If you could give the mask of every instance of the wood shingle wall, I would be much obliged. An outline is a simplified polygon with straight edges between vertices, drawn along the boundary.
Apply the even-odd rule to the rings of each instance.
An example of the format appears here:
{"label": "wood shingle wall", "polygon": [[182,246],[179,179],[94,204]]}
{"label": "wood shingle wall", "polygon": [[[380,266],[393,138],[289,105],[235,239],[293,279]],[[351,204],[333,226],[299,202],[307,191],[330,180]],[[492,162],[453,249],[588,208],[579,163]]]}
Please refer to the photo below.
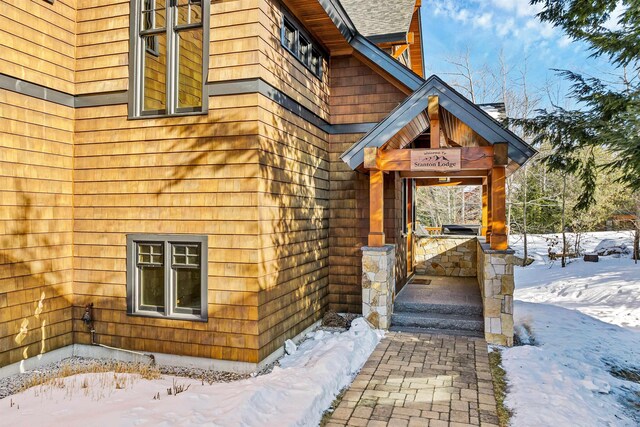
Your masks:
{"label": "wood shingle wall", "polygon": [[[321,317],[328,307],[341,311],[360,312],[361,251],[368,232],[368,177],[350,170],[338,156],[362,135],[330,135],[259,93],[209,97],[209,115],[129,120],[126,104],[75,109],[0,89],[0,311],[0,367],[39,353],[44,336],[45,351],[73,343],[90,343],[90,333],[81,320],[85,304],[93,302],[97,342],[114,347],[258,363]],[[280,44],[281,10],[278,0],[221,0],[212,2],[208,83],[260,78],[318,116],[333,124],[369,123],[380,120],[406,96],[354,57],[338,57],[324,63],[322,80],[315,76]],[[129,0],[59,0],[55,2],[7,0],[0,2],[0,73],[75,96],[128,90]],[[126,235],[131,233],[195,234],[208,236],[208,323],[134,317],[126,314]],[[400,180],[392,174],[385,179],[387,241],[400,242]]]}
{"label": "wood shingle wall", "polygon": [[[362,309],[362,263],[362,254],[361,247],[367,245],[367,238],[369,231],[369,176],[352,170],[338,157],[361,137],[358,135],[332,135],[330,147],[331,188],[330,195],[330,226],[329,249],[330,268],[329,287],[330,309],[340,312],[349,312],[360,313]],[[384,181],[385,194],[384,229],[387,244],[396,244],[396,280],[401,282],[406,276],[406,238],[402,234],[402,209],[401,182],[398,173],[385,174]]]}
{"label": "wood shingle wall", "polygon": [[74,82],[76,38],[76,0],[59,0],[52,4],[42,1],[4,0],[0,3],[0,73],[19,78],[42,86],[71,94],[75,91]]}
{"label": "wood shingle wall", "polygon": [[73,276],[72,272],[73,158],[73,109],[0,89],[0,225],[0,366],[19,361],[72,343],[71,314]]}
{"label": "wood shingle wall", "polygon": [[265,121],[261,123],[260,160],[261,190],[259,196],[261,246],[259,326],[260,330],[261,359],[279,348],[286,339],[295,336],[321,317],[328,304],[329,244],[329,168],[326,135],[315,127],[277,105],[273,101],[261,96],[260,101],[261,116]]}
{"label": "wood shingle wall", "polygon": [[[362,252],[360,248],[366,244],[369,230],[369,176],[353,171],[340,159],[340,155],[361,138],[362,134],[331,135],[330,154],[331,185],[330,198],[330,236],[329,240],[330,254],[330,308],[339,312],[361,312]],[[355,57],[354,56],[331,58],[331,117],[333,123],[368,123],[380,121],[407,96]],[[401,182],[397,174],[386,174],[385,179],[385,235],[388,243],[397,243],[397,279],[403,279],[406,274],[405,238],[402,237]]]}
{"label": "wood shingle wall", "polygon": [[[249,362],[258,362],[258,263],[260,242],[257,207],[259,182],[258,123],[257,95],[212,97],[208,116],[127,121],[125,105],[106,107],[77,109],[76,123],[74,256],[76,305],[74,321],[77,342],[87,343],[90,337],[80,319],[83,305],[92,301],[95,305],[96,331],[101,344],[125,348]],[[126,315],[126,233],[205,234],[209,240],[208,264],[209,274],[209,319],[208,323],[135,317]]]}
{"label": "wood shingle wall", "polygon": [[331,58],[331,94],[330,98],[331,112],[331,120],[332,124],[367,123],[379,122],[394,108],[407,97],[404,94],[369,67],[353,56]]}

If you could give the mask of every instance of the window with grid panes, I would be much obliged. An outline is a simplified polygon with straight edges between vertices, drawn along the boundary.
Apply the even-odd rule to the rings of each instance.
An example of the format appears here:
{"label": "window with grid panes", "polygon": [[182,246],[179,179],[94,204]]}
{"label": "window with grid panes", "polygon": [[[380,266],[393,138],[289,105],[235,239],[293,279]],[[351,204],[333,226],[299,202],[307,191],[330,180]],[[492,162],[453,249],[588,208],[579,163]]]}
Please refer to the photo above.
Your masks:
{"label": "window with grid panes", "polygon": [[185,319],[206,319],[207,240],[206,236],[148,235],[129,235],[127,239],[127,285],[128,309],[130,314]]}

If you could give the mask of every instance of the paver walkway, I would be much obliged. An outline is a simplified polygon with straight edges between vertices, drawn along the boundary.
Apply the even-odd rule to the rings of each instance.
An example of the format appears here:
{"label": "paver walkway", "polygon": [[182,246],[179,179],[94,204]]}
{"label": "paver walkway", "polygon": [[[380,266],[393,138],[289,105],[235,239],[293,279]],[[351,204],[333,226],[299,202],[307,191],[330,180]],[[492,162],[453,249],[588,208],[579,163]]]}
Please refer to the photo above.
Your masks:
{"label": "paver walkway", "polygon": [[486,343],[484,339],[458,336],[389,332],[376,348],[344,396],[326,425],[327,427],[346,426],[404,426],[455,427],[470,426],[497,427],[498,421]]}

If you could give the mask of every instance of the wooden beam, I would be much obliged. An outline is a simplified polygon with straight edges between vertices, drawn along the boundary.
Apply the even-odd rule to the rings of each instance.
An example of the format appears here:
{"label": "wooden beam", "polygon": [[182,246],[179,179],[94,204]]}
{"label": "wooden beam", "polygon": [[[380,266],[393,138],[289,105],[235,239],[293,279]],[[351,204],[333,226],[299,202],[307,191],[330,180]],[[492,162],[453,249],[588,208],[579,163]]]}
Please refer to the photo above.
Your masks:
{"label": "wooden beam", "polygon": [[486,177],[487,187],[487,228],[485,238],[486,236],[486,243],[490,243],[492,231],[493,224],[492,217],[492,192],[491,175]]}
{"label": "wooden beam", "polygon": [[440,136],[439,111],[439,101],[438,96],[428,96],[428,114],[430,121],[430,148],[440,148]]}
{"label": "wooden beam", "polygon": [[[406,36],[404,40],[397,40],[395,41],[378,43],[377,45],[381,48],[390,48],[395,46],[406,45],[404,44],[410,45],[415,43],[415,36],[414,32],[411,31],[406,34]],[[333,51],[332,54],[333,56]]]}
{"label": "wooden beam", "polygon": [[[411,171],[411,152],[416,151],[423,152],[425,149],[400,149],[378,150],[373,147],[367,147],[365,150],[365,156],[364,165],[366,169],[390,171]],[[485,169],[490,170],[493,166],[493,147],[461,147],[461,169]],[[376,156],[374,160],[374,152]]]}
{"label": "wooden beam", "polygon": [[470,185],[468,186],[477,185],[483,185],[483,178],[457,178],[451,179],[447,182],[445,181],[441,181],[437,178],[422,178],[420,179],[416,179],[416,185],[420,187],[421,186],[449,186]]}
{"label": "wooden beam", "polygon": [[501,166],[507,166],[509,161],[508,154],[508,144],[505,142],[493,144],[494,152],[494,164]]}
{"label": "wooden beam", "polygon": [[489,190],[488,186],[487,179],[484,179],[482,183],[482,216],[481,225],[482,223],[481,231],[481,235],[486,237],[488,228],[489,216]]}
{"label": "wooden beam", "polygon": [[404,44],[402,45],[396,46],[392,55],[395,59],[397,59],[409,48],[409,44]]}
{"label": "wooden beam", "polygon": [[364,147],[364,160],[363,164],[365,169],[374,170],[379,170],[380,168],[378,164],[379,157],[378,154],[378,147]]}
{"label": "wooden beam", "polygon": [[489,171],[485,169],[471,169],[467,170],[463,170],[455,172],[445,172],[423,171],[419,171],[415,172],[407,171],[400,172],[401,178],[427,178],[448,177],[452,179],[457,178],[482,178],[488,176]]}
{"label": "wooden beam", "polygon": [[369,210],[370,220],[370,229],[368,237],[368,246],[373,247],[381,247],[385,245],[384,224],[384,171],[370,171],[370,206]]}
{"label": "wooden beam", "polygon": [[492,228],[490,242],[491,249],[498,250],[506,250],[508,246],[506,230],[506,169],[504,166],[497,166],[492,169],[491,176],[492,198]]}

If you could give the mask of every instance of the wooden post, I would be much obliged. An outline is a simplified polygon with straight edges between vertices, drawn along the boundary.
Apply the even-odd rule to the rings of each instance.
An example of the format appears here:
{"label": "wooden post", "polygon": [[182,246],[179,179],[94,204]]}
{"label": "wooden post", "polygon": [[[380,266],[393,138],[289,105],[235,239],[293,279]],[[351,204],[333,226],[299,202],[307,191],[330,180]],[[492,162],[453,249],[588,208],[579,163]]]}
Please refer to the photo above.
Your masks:
{"label": "wooden post", "polygon": [[440,148],[440,137],[439,114],[439,101],[438,96],[428,96],[428,114],[430,121],[430,148],[435,149]]}
{"label": "wooden post", "polygon": [[370,231],[368,237],[368,246],[373,247],[381,247],[385,245],[384,224],[384,172],[379,170],[370,170]]}
{"label": "wooden post", "polygon": [[482,185],[482,220],[481,235],[486,237],[488,228],[489,218],[489,193],[488,182],[485,178]]}
{"label": "wooden post", "polygon": [[485,235],[486,239],[486,243],[490,243],[491,239],[492,229],[493,225],[492,216],[492,186],[491,175],[486,177],[487,197],[487,227]]}
{"label": "wooden post", "polygon": [[508,244],[506,230],[506,168],[503,166],[493,166],[491,176],[491,194],[492,227],[490,241],[490,248],[496,250],[507,250]]}

